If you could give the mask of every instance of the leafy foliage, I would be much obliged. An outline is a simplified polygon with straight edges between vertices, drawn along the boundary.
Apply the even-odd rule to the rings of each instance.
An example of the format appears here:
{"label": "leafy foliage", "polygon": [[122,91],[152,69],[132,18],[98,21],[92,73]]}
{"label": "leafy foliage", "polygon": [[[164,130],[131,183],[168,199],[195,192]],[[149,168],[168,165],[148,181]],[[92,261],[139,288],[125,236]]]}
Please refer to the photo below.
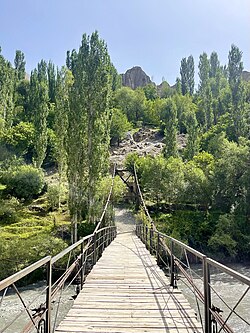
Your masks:
{"label": "leafy foliage", "polygon": [[9,169],[4,173],[2,174],[1,179],[2,184],[6,185],[5,192],[20,199],[26,199],[24,200],[30,199],[39,194],[40,194],[44,186],[44,176],[42,170],[37,169],[30,165],[22,165],[16,168]]}

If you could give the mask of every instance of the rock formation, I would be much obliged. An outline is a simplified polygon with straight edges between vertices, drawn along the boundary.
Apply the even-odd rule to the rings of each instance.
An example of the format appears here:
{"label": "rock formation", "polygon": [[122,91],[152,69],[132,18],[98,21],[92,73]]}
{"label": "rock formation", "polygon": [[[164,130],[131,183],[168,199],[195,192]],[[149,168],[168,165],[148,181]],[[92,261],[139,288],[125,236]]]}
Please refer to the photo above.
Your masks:
{"label": "rock formation", "polygon": [[152,83],[152,82],[149,76],[143,71],[141,67],[137,66],[136,66],[132,68],[128,70],[127,70],[125,74],[122,74],[122,85],[125,86],[135,89],[139,87],[143,87],[147,85],[148,84]]}
{"label": "rock formation", "polygon": [[242,79],[245,81],[250,81],[250,72],[246,71],[243,71],[242,74]]}

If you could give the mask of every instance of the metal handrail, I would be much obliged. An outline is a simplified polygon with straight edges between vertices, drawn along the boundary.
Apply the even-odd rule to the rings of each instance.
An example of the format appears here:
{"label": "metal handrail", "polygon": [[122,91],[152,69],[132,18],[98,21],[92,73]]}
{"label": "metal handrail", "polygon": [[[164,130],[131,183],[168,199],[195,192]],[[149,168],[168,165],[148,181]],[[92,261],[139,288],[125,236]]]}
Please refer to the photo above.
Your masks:
{"label": "metal handrail", "polygon": [[90,234],[92,235],[89,235],[81,239],[75,243],[65,249],[53,257],[52,256],[51,263],[53,264],[60,259],[73,250],[82,244],[84,241],[89,239],[93,237],[94,234]]}
{"label": "metal handrail", "polygon": [[[93,266],[99,258],[104,250],[116,236],[116,226],[110,226],[108,227],[104,227],[93,233],[83,238],[62,251],[53,257],[49,256],[45,257],[31,265],[7,278],[0,282],[0,291],[12,286],[16,290],[14,283],[24,277],[46,264],[47,266],[47,287],[42,291],[46,293],[45,303],[41,304],[41,309],[32,319],[28,325],[24,328],[23,332],[29,332],[32,327],[37,325],[40,320],[46,316],[45,325],[45,333],[51,333],[51,303],[55,298],[57,293],[64,287],[65,283],[75,270],[74,275],[71,279],[69,286],[80,275],[80,290],[83,287],[84,279],[86,275],[85,268],[87,260],[91,260],[91,266]],[[52,265],[68,254],[80,246],[81,246],[80,254],[76,258],[73,263],[69,266],[60,278],[52,285],[52,273],[53,269]],[[24,307],[22,312],[26,311],[30,317],[28,310],[30,306],[36,300],[34,300],[26,306],[23,301]],[[4,332],[9,327],[8,323],[0,332]],[[20,313],[10,322],[13,323],[18,318],[20,317]],[[85,256],[86,252],[90,249],[92,251]],[[20,292],[18,297],[21,297]],[[87,242],[85,246],[83,244]],[[86,259],[83,259],[84,255]],[[3,296],[5,296],[5,292]]]}
{"label": "metal handrail", "polygon": [[231,276],[235,278],[241,282],[249,286],[250,286],[250,278],[245,276],[230,268],[210,258],[207,258],[207,263],[212,266],[218,268],[225,273],[226,273]]}
{"label": "metal handrail", "polygon": [[51,260],[51,256],[47,256],[43,258],[29,266],[14,274],[1,281],[0,282],[0,291],[4,290],[4,289],[13,284],[19,280],[26,276],[35,270],[39,268],[50,261]]}
{"label": "metal handrail", "polygon": [[[139,184],[135,164],[134,167],[134,175],[136,186],[136,193],[138,194],[139,200],[149,223],[151,224],[149,229],[147,225],[141,224],[137,224],[136,229],[136,233],[149,250],[151,254],[154,254],[157,258],[157,262],[169,270],[170,276],[170,285],[173,287],[177,287],[177,276],[176,271],[178,268],[184,277],[191,286],[195,295],[204,305],[204,320],[205,318],[204,329],[204,333],[218,332],[225,331],[223,332],[233,333],[233,331],[227,324],[228,320],[233,313],[250,326],[250,322],[241,317],[235,310],[250,289],[250,278],[247,277],[220,263],[219,263],[180,241],[176,239],[158,231],[149,213],[142,194]],[[233,308],[226,304],[226,305],[230,312],[225,321],[220,314],[220,309],[216,307],[212,304],[212,298],[211,293],[213,292],[218,296],[210,282],[210,267],[214,267],[219,269],[223,272],[235,278],[249,287],[246,289]],[[192,271],[190,267],[181,259],[177,257],[174,252],[174,245],[178,245],[182,250],[187,251],[196,257],[202,264],[202,277],[198,277],[203,283],[203,293],[194,283],[193,279],[186,270],[188,268]],[[217,331],[217,322],[221,328]],[[166,244],[165,240],[167,240],[170,245]],[[157,238],[157,244],[153,241]],[[224,300],[219,297],[224,302]]]}
{"label": "metal handrail", "polygon": [[[241,301],[250,289],[250,279],[220,263],[193,249],[182,242],[160,232],[155,229],[151,228],[149,234],[147,231],[148,227],[143,224],[136,224],[136,233],[137,235],[147,247],[149,251],[157,257],[157,261],[170,269],[170,285],[175,288],[178,278],[177,269],[181,272],[183,276],[191,286],[190,290],[192,290],[197,295],[199,300],[204,306],[204,316],[205,320],[204,329],[204,333],[218,332],[216,331],[212,331],[212,326],[215,321],[220,325],[220,333],[222,329],[224,332],[233,333],[233,331],[227,323],[229,317],[234,313],[241,320],[250,326],[250,322],[241,317],[235,310]],[[219,312],[221,310],[212,303],[211,291],[214,291],[210,281],[210,266],[218,268],[223,272],[228,274],[249,287],[240,298],[234,307],[226,305],[230,312],[230,313],[224,321]],[[175,254],[173,245],[169,247],[165,242],[163,247],[163,238],[167,239],[172,245],[176,244],[194,255],[197,255],[203,266],[202,275],[199,279],[203,281],[203,291],[195,284],[192,278],[186,270],[186,266],[182,259],[178,258]],[[158,241],[156,245],[152,240],[152,238],[157,238]],[[168,258],[166,261],[162,255],[163,251]],[[158,243],[161,237],[162,242]]]}

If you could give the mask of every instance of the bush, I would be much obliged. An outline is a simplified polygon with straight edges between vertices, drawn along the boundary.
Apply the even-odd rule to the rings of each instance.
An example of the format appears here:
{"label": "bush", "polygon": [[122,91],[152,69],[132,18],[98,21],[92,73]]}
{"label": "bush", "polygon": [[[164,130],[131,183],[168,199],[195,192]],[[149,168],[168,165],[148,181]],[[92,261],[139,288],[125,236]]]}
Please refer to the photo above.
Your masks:
{"label": "bush", "polygon": [[[0,280],[12,274],[17,272],[38,260],[48,255],[54,256],[68,246],[63,240],[58,238],[44,233],[45,234],[39,234],[24,240],[19,238],[11,239],[0,239]],[[39,279],[43,278],[41,275]]]}
{"label": "bush", "polygon": [[56,185],[51,185],[48,187],[47,194],[47,206],[48,210],[55,210],[59,208],[59,200],[61,202],[65,200],[65,191],[66,191],[65,187],[61,186],[54,184]]}
{"label": "bush", "polygon": [[20,211],[21,206],[19,202],[16,198],[12,198],[8,200],[0,200],[0,223],[5,224],[9,224],[17,222],[19,217],[18,215],[19,209]]}
{"label": "bush", "polygon": [[58,185],[51,185],[48,187],[47,196],[47,208],[53,210],[57,209],[59,205],[59,199],[60,189]]}
{"label": "bush", "polygon": [[2,175],[1,181],[6,187],[5,192],[20,199],[26,199],[24,200],[30,199],[39,194],[40,194],[44,186],[44,175],[42,170],[35,168],[30,165],[21,165],[13,170],[9,170]]}
{"label": "bush", "polygon": [[138,153],[134,152],[131,152],[133,153],[129,153],[126,157],[125,162],[125,168],[133,174],[134,172],[134,163],[135,165],[137,161],[138,163],[139,157]]}

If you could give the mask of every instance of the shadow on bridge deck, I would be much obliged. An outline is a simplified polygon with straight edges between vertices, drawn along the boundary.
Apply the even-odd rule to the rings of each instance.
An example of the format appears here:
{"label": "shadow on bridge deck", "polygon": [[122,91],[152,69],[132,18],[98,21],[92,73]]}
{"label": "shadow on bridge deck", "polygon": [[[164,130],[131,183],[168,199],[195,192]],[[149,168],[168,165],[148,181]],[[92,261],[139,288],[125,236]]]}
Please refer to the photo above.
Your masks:
{"label": "shadow on bridge deck", "polygon": [[135,333],[139,332],[152,333],[168,332],[173,333],[197,333],[202,332],[202,328],[189,304],[179,290],[170,287],[168,279],[157,265],[155,258],[150,254],[143,244],[132,231],[134,227],[134,221],[129,212],[118,210],[116,214],[117,226],[120,233],[105,251],[86,279],[85,285],[65,319],[61,323],[55,332],[74,332],[88,332]]}

